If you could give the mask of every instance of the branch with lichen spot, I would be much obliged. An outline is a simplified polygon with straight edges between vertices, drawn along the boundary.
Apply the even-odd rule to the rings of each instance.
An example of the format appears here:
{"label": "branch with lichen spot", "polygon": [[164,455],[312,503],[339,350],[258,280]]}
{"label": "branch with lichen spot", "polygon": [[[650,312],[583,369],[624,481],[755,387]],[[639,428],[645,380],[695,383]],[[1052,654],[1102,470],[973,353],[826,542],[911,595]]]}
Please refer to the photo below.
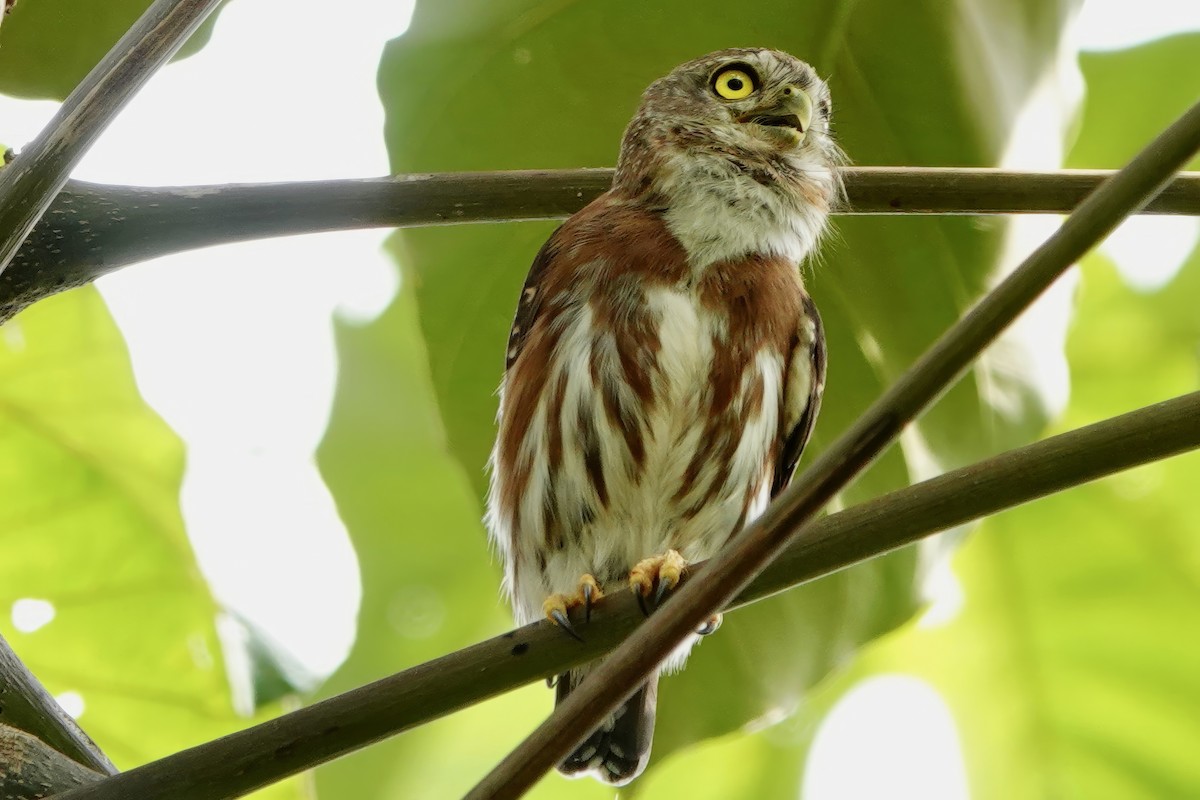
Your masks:
{"label": "branch with lichen spot", "polygon": [[[140,261],[190,249],[261,238],[335,230],[564,218],[607,189],[613,172],[607,168],[566,170],[408,175],[385,178],[268,184],[149,188],[69,182],[0,276],[0,323],[38,300]],[[971,214],[1068,213],[1111,172],[1104,171],[1031,173],[984,169],[860,167],[843,170],[848,198],[843,214]],[[1200,215],[1200,173],[1178,175],[1144,211],[1148,213]]]}
{"label": "branch with lichen spot", "polygon": [[64,711],[16,655],[4,638],[0,635],[0,798],[7,800],[32,800],[96,781],[117,771],[104,754]]}
{"label": "branch with lichen spot", "polygon": [[0,798],[7,800],[37,800],[103,779],[104,774],[85,767],[67,757],[31,734],[19,729],[0,724]]}
{"label": "branch with lichen spot", "polygon": [[63,709],[17,656],[3,636],[0,636],[0,724],[24,731],[35,736],[53,748],[90,769],[107,774],[116,773],[116,769],[106,756]]}
{"label": "branch with lichen spot", "polygon": [[[222,800],[234,798],[382,739],[591,660],[613,648],[645,621],[631,592],[607,595],[593,611],[591,622],[575,621],[585,640],[579,643],[548,622],[535,623],[266,722],[67,793],[61,800],[121,800],[125,798],[188,800]],[[1200,447],[1200,391],[1017,449],[828,516],[816,522],[738,596],[730,607],[744,605],[912,543],[925,536],[1129,468]],[[660,609],[670,609],[681,588]],[[693,575],[705,567],[697,563],[687,573]]]}

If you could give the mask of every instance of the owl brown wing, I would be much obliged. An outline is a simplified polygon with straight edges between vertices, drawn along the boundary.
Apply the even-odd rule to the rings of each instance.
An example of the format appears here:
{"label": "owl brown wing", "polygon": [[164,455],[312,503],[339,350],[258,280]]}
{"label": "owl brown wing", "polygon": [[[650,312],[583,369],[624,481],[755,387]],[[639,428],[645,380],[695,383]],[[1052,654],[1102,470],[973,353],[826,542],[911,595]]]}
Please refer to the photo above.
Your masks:
{"label": "owl brown wing", "polygon": [[826,362],[826,343],[821,319],[814,303],[807,294],[803,297],[802,314],[798,321],[797,334],[788,362],[784,389],[781,439],[772,484],[772,498],[778,496],[790,483],[799,460],[812,432],[820,406],[825,382]]}
{"label": "owl brown wing", "polygon": [[545,293],[542,281],[550,264],[554,261],[559,249],[560,234],[563,229],[561,225],[546,241],[536,255],[524,283],[509,336],[506,353],[506,371],[512,367],[523,349],[528,335],[541,309]]}

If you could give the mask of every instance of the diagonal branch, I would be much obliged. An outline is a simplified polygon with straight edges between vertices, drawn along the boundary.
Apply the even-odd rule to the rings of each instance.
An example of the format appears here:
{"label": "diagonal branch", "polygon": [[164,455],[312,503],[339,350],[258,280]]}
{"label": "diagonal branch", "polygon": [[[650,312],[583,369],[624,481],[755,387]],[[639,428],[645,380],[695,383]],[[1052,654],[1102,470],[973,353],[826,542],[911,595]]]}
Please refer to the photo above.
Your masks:
{"label": "diagonal branch", "polygon": [[708,617],[722,608],[783,550],[789,541],[808,532],[807,523],[894,440],[902,430],[951,385],[984,349],[1055,280],[1130,213],[1145,204],[1200,148],[1200,101],[1148,145],[1133,161],[1089,196],[1047,241],[946,333],[840,437],[809,466],[757,521],[736,535],[677,596],[620,645],[562,704],[467,796],[474,798],[517,798],[566,755],[645,679],[685,637],[697,630]]}
{"label": "diagonal branch", "polygon": [[[283,716],[65,794],[61,800],[121,800],[125,798],[188,800],[222,800],[239,796],[362,747],[528,683],[560,673],[610,650],[644,619],[631,594],[606,596],[585,628],[585,642],[578,643],[547,622],[530,625]],[[808,535],[794,542],[736,598],[733,605],[743,605],[911,543],[925,536],[1118,471],[1200,447],[1200,391],[1014,450],[823,518],[808,528]]]}
{"label": "diagonal branch", "polygon": [[157,69],[170,58],[221,0],[156,0],[71,93],[40,135],[10,164],[0,171],[0,274],[6,267],[64,184],[70,171],[117,114]]}
{"label": "diagonal branch", "polygon": [[0,636],[0,724],[31,734],[73,760],[96,772],[107,774],[117,773],[116,768],[90,738],[60,706],[17,656],[3,636]]}
{"label": "diagonal branch", "polygon": [[[128,187],[69,182],[0,277],[0,324],[33,302],[139,261],[189,249],[259,238],[345,229],[559,218],[570,215],[610,186],[612,169],[406,175],[386,178],[269,184],[178,187]],[[849,203],[843,214],[944,214],[1067,213],[1111,174],[1107,171],[1032,173],[984,169],[860,167],[844,170]],[[1145,210],[1150,213],[1200,215],[1200,172],[1178,176]]]}

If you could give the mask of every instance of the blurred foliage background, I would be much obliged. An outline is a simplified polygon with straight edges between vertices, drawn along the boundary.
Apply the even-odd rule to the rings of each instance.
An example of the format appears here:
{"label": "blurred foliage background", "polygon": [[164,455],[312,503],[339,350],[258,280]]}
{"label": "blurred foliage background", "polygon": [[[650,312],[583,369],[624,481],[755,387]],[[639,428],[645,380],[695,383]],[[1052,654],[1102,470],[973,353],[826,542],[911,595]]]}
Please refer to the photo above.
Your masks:
{"label": "blurred foliage background", "polygon": [[[971,797],[1179,797],[1200,792],[1200,643],[1200,520],[1192,498],[1200,456],[1150,466],[995,517],[971,532],[884,557],[736,613],[693,656],[686,671],[664,681],[652,769],[622,797],[800,797],[808,752],[822,720],[849,691],[881,675],[904,674],[926,680],[944,697],[959,732]],[[394,172],[612,165],[622,129],[647,84],[679,62],[716,48],[749,44],[779,47],[808,60],[832,82],[837,133],[855,164],[1115,168],[1200,95],[1200,35],[1181,35],[1123,51],[1077,55],[1067,31],[1079,4],[1070,0],[970,0],[864,4],[837,0],[762,0],[749,9],[709,0],[574,2],[567,0],[423,0],[408,31],[383,52],[378,79]],[[52,691],[87,696],[86,730],[126,769],[251,722],[235,712],[230,687],[254,682],[243,656],[256,653],[258,716],[279,713],[280,672],[256,631],[218,637],[218,611],[186,541],[177,503],[183,447],[138,396],[119,331],[90,287],[37,305],[0,330],[0,607],[0,631]],[[363,592],[357,639],[347,661],[312,697],[326,697],[505,630],[510,624],[480,522],[483,480],[507,327],[526,268],[552,222],[409,230],[389,243],[404,279],[396,301],[372,324],[338,324],[338,396],[318,461],[360,558]],[[839,501],[849,504],[1018,444],[1198,388],[1200,251],[1164,285],[1134,290],[1103,255],[1085,259],[1079,289],[1048,310],[1057,323],[1005,341]],[[1025,253],[1019,224],[999,218],[842,217],[809,280],[830,335],[830,386],[812,447],[826,445],[953,320]],[[553,694],[537,684],[317,769],[314,782],[272,788],[273,796],[446,797],[461,795],[546,714]],[[23,0],[0,31],[0,92],[61,98],[121,32],[126,22],[70,26],[71,58],[41,59],[47,39],[90,12],[67,0]],[[532,792],[538,798],[611,797],[611,789],[550,776]],[[1070,365],[1070,399],[1064,410],[1052,376],[1064,357]],[[137,16],[145,1],[109,4],[113,19]],[[956,576],[933,592],[927,577],[950,573]],[[1081,69],[1087,100],[1071,90]],[[53,606],[49,622],[31,597]]]}

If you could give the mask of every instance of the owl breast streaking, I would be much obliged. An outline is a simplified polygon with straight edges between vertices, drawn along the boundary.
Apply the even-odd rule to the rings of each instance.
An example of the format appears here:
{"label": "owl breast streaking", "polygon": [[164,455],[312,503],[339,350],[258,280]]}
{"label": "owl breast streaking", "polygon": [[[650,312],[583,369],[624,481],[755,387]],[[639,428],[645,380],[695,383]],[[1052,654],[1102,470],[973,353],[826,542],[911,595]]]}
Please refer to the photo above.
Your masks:
{"label": "owl breast streaking", "polygon": [[[686,63],[650,86],[626,131],[612,189],[567,220],[538,252],[520,297],[509,340],[486,522],[505,563],[505,587],[521,625],[547,615],[578,636],[567,614],[581,605],[584,619],[601,595],[631,586],[648,610],[674,585],[687,563],[708,558],[787,485],[816,419],[825,378],[825,347],[820,318],[802,283],[799,264],[816,246],[840,191],[840,152],[829,135],[830,92],[810,66],[782,52],[762,49],[723,50]],[[566,774],[590,772],[618,786],[636,777],[645,766],[653,733],[657,674],[559,765]],[[557,700],[568,696],[594,664],[558,676]],[[673,654],[666,667],[681,666],[694,639]]]}

